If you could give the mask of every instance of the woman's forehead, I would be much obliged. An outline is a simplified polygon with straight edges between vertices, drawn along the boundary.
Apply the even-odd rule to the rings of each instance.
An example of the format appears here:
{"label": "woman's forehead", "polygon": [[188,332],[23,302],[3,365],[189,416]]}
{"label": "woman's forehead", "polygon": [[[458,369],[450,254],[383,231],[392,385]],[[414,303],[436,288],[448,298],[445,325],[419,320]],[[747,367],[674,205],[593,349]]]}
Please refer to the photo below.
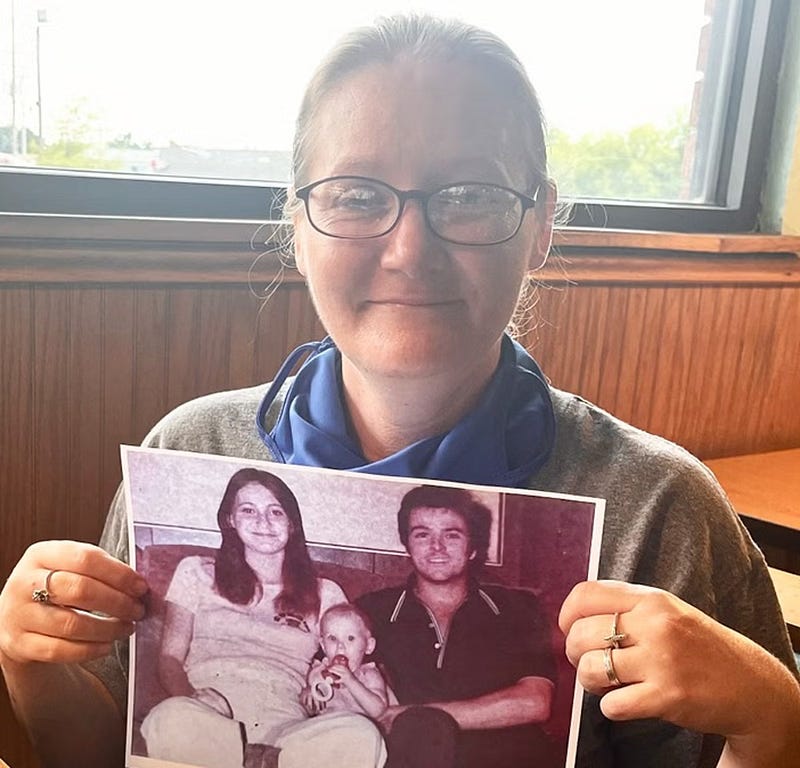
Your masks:
{"label": "woman's forehead", "polygon": [[511,182],[509,166],[519,165],[519,142],[514,139],[522,132],[515,123],[511,107],[472,66],[445,61],[414,62],[402,60],[386,64],[371,65],[348,75],[325,96],[318,108],[312,128],[309,164],[312,178],[343,174],[372,175],[382,178],[401,167],[410,170],[424,170],[438,180],[466,180],[467,176],[491,180],[492,175],[499,175],[498,181]]}
{"label": "woman's forehead", "polygon": [[245,501],[258,501],[277,504],[279,503],[274,493],[264,486],[256,482],[252,482],[245,485],[237,491],[236,500],[239,504]]}

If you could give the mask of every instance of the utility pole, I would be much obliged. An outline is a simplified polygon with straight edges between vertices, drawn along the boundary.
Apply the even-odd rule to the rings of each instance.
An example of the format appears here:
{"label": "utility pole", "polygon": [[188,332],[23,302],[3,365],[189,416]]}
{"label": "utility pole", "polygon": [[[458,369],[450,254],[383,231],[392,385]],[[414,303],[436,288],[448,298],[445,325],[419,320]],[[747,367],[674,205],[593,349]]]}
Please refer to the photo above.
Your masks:
{"label": "utility pole", "polygon": [[10,89],[12,105],[12,112],[10,132],[10,150],[12,155],[17,154],[17,132],[16,75],[15,14],[15,0],[11,0],[11,85]]}
{"label": "utility pole", "polygon": [[37,12],[36,43],[36,65],[37,87],[38,134],[38,148],[40,152],[44,146],[42,120],[42,99],[41,76],[40,37],[40,32],[42,24],[47,22],[47,11],[40,8]]}

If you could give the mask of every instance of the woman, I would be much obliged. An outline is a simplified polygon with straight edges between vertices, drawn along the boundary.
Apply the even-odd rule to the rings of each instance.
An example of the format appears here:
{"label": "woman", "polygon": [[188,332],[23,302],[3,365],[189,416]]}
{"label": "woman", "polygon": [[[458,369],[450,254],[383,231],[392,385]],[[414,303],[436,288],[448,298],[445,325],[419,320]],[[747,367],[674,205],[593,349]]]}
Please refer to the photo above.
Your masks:
{"label": "woman", "polygon": [[279,749],[281,765],[311,766],[321,750],[339,751],[342,767],[382,765],[382,738],[372,724],[364,718],[342,712],[322,725],[309,720],[299,700],[310,664],[319,647],[319,616],[330,607],[347,601],[337,584],[317,577],[307,551],[301,517],[295,496],[281,479],[265,471],[245,467],[232,475],[217,513],[223,541],[215,557],[188,557],[179,563],[166,596],[166,610],[159,668],[160,679],[170,697],[153,707],[141,726],[150,757],[214,768],[261,765],[267,745]]}
{"label": "woman", "polygon": [[[600,567],[602,582],[580,586],[567,598],[560,616],[568,653],[589,693],[585,700],[578,755],[578,766],[714,766],[760,766],[791,765],[800,751],[800,691],[792,674],[790,647],[764,564],[711,477],[698,462],[670,444],[622,424],[584,401],[549,387],[532,359],[504,334],[527,273],[543,264],[550,246],[556,189],[548,179],[541,113],[535,94],[517,58],[500,40],[471,26],[401,17],[352,34],[324,61],[309,85],[298,119],[288,211],[294,223],[296,260],[331,340],[318,347],[291,382],[271,388],[259,410],[263,388],[217,395],[180,407],[146,439],[150,445],[385,473],[534,488],[605,497],[608,501]],[[6,588],[0,608],[6,627],[0,649],[18,709],[44,745],[57,753],[61,735],[35,725],[44,714],[59,711],[61,731],[67,719],[62,703],[33,701],[27,692],[41,680],[76,699],[91,690],[92,711],[112,723],[108,691],[120,686],[121,672],[107,656],[96,669],[99,679],[70,667],[37,664],[41,660],[65,662],[101,656],[137,616],[136,596],[143,587],[125,567],[86,545],[46,543],[28,550]],[[30,600],[52,568],[51,590],[59,602],[104,610],[117,618],[111,627],[89,618],[66,623]],[[126,551],[119,504],[114,505],[103,540],[113,553]],[[115,754],[110,739],[96,739],[97,764]]]}

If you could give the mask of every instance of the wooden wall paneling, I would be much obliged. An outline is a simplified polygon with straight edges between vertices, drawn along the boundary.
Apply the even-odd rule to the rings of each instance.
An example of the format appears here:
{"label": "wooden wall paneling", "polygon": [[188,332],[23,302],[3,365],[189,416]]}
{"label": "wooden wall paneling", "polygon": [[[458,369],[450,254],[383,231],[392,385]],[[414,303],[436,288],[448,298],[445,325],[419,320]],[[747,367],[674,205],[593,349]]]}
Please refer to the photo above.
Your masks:
{"label": "wooden wall paneling", "polygon": [[625,290],[616,286],[615,292],[619,297],[617,304],[622,304],[624,296],[624,316],[620,318],[619,336],[618,365],[615,372],[608,368],[608,375],[614,377],[616,381],[614,398],[602,404],[606,409],[622,418],[627,411],[634,418],[634,405],[637,401],[641,388],[639,379],[644,369],[642,365],[644,340],[650,334],[645,320],[648,311],[647,292],[640,290]]}
{"label": "wooden wall paneling", "polygon": [[598,371],[597,393],[598,401],[608,403],[615,408],[619,398],[620,381],[624,378],[621,374],[628,363],[625,355],[629,354],[628,345],[628,326],[626,322],[628,295],[617,287],[605,287],[605,332],[602,339],[598,345],[600,353]]}
{"label": "wooden wall paneling", "polygon": [[165,377],[166,397],[163,411],[158,418],[168,411],[173,405],[193,398],[198,391],[198,365],[204,340],[200,336],[197,320],[200,289],[195,289],[185,286],[171,285],[165,286],[166,302],[164,323],[165,347]]}
{"label": "wooden wall paneling", "polygon": [[708,410],[718,408],[714,392],[709,390],[708,383],[713,380],[713,369],[719,358],[717,352],[725,330],[724,324],[717,309],[716,292],[708,291],[706,287],[692,288],[691,309],[691,316],[687,318],[687,325],[690,335],[685,341],[688,356],[687,365],[689,374],[681,405],[674,422],[672,439],[693,452],[697,450],[700,426]]}
{"label": "wooden wall paneling", "polygon": [[772,374],[775,369],[775,342],[780,330],[776,320],[777,297],[774,291],[760,287],[751,287],[748,292],[748,303],[741,316],[743,325],[747,324],[749,332],[743,336],[741,362],[739,373],[740,424],[742,437],[749,443],[757,441],[766,411],[771,407],[770,398],[764,396],[766,391],[765,386],[773,378]]}
{"label": "wooden wall paneling", "polygon": [[[257,323],[255,331],[254,366],[256,377],[267,381],[271,380],[285,357],[284,351],[288,346],[287,336],[289,326],[294,320],[289,314],[289,287],[278,290],[267,299],[262,300],[257,316]],[[245,354],[247,350],[239,349],[238,340],[234,350],[237,355]]]}
{"label": "wooden wall paneling", "polygon": [[703,458],[795,446],[800,438],[800,416],[792,404],[797,400],[800,345],[800,290],[794,286],[700,286],[686,285],[570,286],[563,292],[540,290],[539,324],[523,338],[555,386],[576,392],[632,424],[672,439]]}
{"label": "wooden wall paneling", "polygon": [[73,291],[68,326],[69,348],[67,380],[70,384],[70,438],[67,457],[70,485],[61,491],[69,502],[70,535],[85,541],[96,542],[100,532],[97,510],[101,502],[101,477],[100,468],[105,447],[102,441],[103,415],[103,383],[102,378],[104,363],[102,354],[103,316],[103,292],[101,288],[78,288]]}
{"label": "wooden wall paneling", "polygon": [[258,382],[256,374],[256,348],[259,317],[258,313],[262,302],[251,294],[248,289],[237,286],[228,287],[227,298],[229,305],[229,314],[228,367],[230,388],[235,389],[246,387]]}
{"label": "wooden wall paneling", "polygon": [[201,394],[228,389],[230,380],[228,367],[230,327],[227,292],[224,288],[203,286],[173,286],[167,289],[169,294],[169,307],[166,325],[168,366],[167,373],[167,402],[169,408]]}
{"label": "wooden wall paneling", "polygon": [[143,436],[135,426],[134,409],[135,369],[134,354],[136,329],[134,320],[136,311],[136,292],[129,287],[115,285],[103,287],[103,329],[101,337],[102,373],[102,434],[101,481],[99,509],[106,510],[121,480],[121,470],[119,448],[120,444],[138,444]]}
{"label": "wooden wall paneling", "polygon": [[134,324],[134,374],[133,407],[134,427],[137,443],[168,410],[168,397],[169,367],[173,364],[168,358],[167,325],[171,295],[167,289],[136,287],[135,291]]}
{"label": "wooden wall paneling", "polygon": [[698,335],[710,339],[709,356],[704,360],[697,355],[696,363],[702,366],[703,376],[694,407],[687,413],[687,419],[692,421],[686,434],[686,447],[701,456],[712,450],[715,442],[719,442],[720,434],[719,427],[734,415],[731,404],[735,389],[734,359],[730,349],[735,343],[734,318],[737,306],[737,298],[742,289],[720,286],[707,291],[708,305],[703,317],[703,327],[698,330]]}
{"label": "wooden wall paneling", "polygon": [[800,291],[781,288],[774,291],[778,297],[776,326],[778,330],[775,341],[774,352],[774,363],[768,381],[762,382],[762,387],[773,395],[775,404],[765,410],[762,427],[768,438],[777,444],[787,447],[800,445]]}
{"label": "wooden wall paneling", "polygon": [[[4,583],[26,546],[34,540],[35,500],[34,455],[36,440],[33,415],[34,405],[34,347],[33,320],[35,312],[33,286],[0,286],[0,490],[0,583]],[[23,730],[17,726],[5,686],[0,675],[0,755],[12,766],[35,768],[36,762]]]}
{"label": "wooden wall paneling", "polygon": [[582,337],[586,342],[576,357],[579,362],[579,380],[582,392],[586,392],[589,399],[596,402],[602,399],[600,391],[603,373],[603,357],[605,349],[609,346],[608,287],[600,286],[596,291],[585,292],[581,303],[582,311],[580,315],[580,330]]}
{"label": "wooden wall paneling", "polygon": [[34,340],[32,330],[34,311],[33,287],[25,286],[0,288],[0,490],[0,582],[4,583],[26,543],[32,541],[34,529],[34,451],[36,443],[33,420],[34,396],[33,358]]}
{"label": "wooden wall paneling", "polygon": [[659,346],[654,360],[655,372],[652,404],[653,412],[647,427],[652,431],[675,440],[678,417],[686,397],[686,391],[691,373],[692,355],[691,351],[694,330],[695,310],[691,288],[677,291],[666,291],[658,331]]}
{"label": "wooden wall paneling", "polygon": [[70,519],[68,499],[71,482],[67,457],[69,453],[73,423],[75,384],[69,377],[70,318],[72,295],[56,286],[47,285],[35,287],[33,327],[34,339],[33,362],[34,386],[34,453],[33,480],[30,491],[34,497],[33,539],[68,538],[75,535]]}

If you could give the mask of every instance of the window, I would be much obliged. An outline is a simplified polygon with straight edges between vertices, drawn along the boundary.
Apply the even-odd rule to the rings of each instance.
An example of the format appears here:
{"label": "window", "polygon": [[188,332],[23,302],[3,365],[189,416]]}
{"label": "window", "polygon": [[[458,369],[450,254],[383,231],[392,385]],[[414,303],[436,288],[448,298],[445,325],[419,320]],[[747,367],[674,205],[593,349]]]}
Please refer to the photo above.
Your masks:
{"label": "window", "polygon": [[[166,218],[255,220],[280,216],[275,200],[288,177],[292,125],[304,84],[322,52],[343,32],[380,14],[409,8],[395,2],[344,0],[315,7],[288,3],[276,16],[272,5],[250,0],[231,0],[221,5],[149,0],[119,6],[98,0],[0,0],[0,210],[6,212]],[[528,5],[504,1],[475,3],[429,0],[417,9],[459,17],[497,32],[521,56],[539,93],[549,125],[551,169],[563,196],[575,201],[572,225],[696,231],[749,230],[755,225],[789,4],[786,0],[611,0],[601,3],[573,0]]]}

